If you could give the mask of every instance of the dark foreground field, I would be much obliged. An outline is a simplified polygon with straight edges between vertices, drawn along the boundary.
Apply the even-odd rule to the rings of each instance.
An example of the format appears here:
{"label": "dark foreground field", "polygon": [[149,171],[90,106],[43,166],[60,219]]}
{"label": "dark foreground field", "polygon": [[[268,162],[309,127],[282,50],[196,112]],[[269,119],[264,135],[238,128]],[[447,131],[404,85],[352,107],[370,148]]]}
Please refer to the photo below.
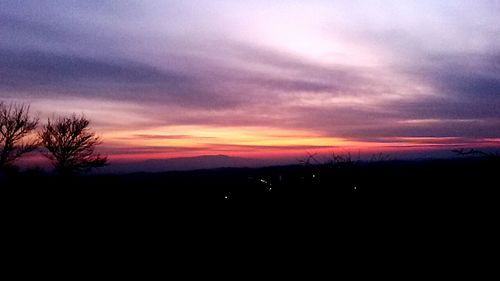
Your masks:
{"label": "dark foreground field", "polygon": [[333,211],[337,210],[372,211],[390,209],[395,211],[427,212],[438,209],[445,210],[449,208],[466,210],[472,208],[486,208],[497,202],[498,196],[500,167],[498,158],[470,158],[446,160],[366,162],[343,162],[320,165],[305,165],[273,167],[253,169],[239,168],[191,171],[185,172],[146,173],[120,175],[89,175],[63,179],[56,176],[35,171],[3,174],[0,184],[2,205],[13,205],[15,209],[23,210],[32,209],[41,210],[53,208],[60,210],[77,210],[81,212],[97,212],[103,210],[149,212],[156,214],[173,210],[190,210],[234,207],[257,211],[271,208],[291,210],[310,210]]}
{"label": "dark foreground field", "polygon": [[221,252],[221,248],[230,250],[223,256],[231,261],[234,256],[252,252],[259,254],[275,249],[285,256],[300,250],[318,249],[328,255],[341,253],[342,259],[355,266],[367,252],[371,263],[387,253],[390,246],[393,259],[409,255],[417,258],[417,252],[441,267],[442,255],[461,259],[466,251],[480,252],[492,250],[493,241],[497,241],[499,164],[497,158],[363,163],[350,162],[321,165],[272,167],[256,169],[224,169],[166,173],[115,175],[91,175],[64,179],[51,175],[36,172],[16,173],[3,176],[0,191],[2,231],[10,237],[3,241],[14,248],[14,254],[24,255],[20,247],[42,254],[36,260],[44,259],[44,253],[53,252],[54,245],[64,249],[62,256],[85,253],[107,264],[106,256],[95,255],[107,248],[116,256],[130,257],[130,251],[170,253],[173,247],[182,248],[179,252],[192,258],[185,247],[200,249],[210,245],[204,260],[213,260],[212,254]]}

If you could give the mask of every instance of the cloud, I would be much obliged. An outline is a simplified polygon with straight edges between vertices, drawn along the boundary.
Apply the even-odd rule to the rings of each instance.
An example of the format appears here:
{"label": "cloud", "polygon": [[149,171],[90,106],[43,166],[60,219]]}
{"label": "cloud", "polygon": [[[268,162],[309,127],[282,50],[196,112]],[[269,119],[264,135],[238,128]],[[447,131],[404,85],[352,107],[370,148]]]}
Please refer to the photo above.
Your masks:
{"label": "cloud", "polygon": [[7,93],[28,92],[28,95],[42,94],[47,98],[61,96],[66,97],[70,96],[89,97],[108,99],[132,100],[144,104],[159,102],[173,103],[188,106],[204,106],[219,107],[233,104],[234,100],[229,97],[225,99],[217,92],[202,83],[197,77],[160,70],[151,66],[126,60],[118,61],[108,61],[78,56],[56,54],[37,51],[0,50],[0,90]]}
{"label": "cloud", "polygon": [[114,155],[125,155],[148,154],[159,154],[176,153],[189,152],[206,151],[206,148],[200,147],[171,146],[141,146],[137,145],[131,146],[115,146],[117,145],[109,146],[104,145],[99,148],[99,152]]}
{"label": "cloud", "polygon": [[58,83],[85,82],[93,83],[102,82],[112,82],[132,84],[141,83],[156,83],[160,82],[173,85],[184,82],[185,78],[179,75],[163,72],[152,67],[137,63],[123,61],[119,62],[105,61],[101,61],[93,58],[65,55],[35,51],[0,50],[0,70],[2,73],[2,85],[9,84],[9,82],[14,86],[31,84],[33,88],[40,85],[53,85],[57,87]]}
{"label": "cloud", "polygon": [[[254,52],[267,54],[268,59],[258,63],[267,67],[285,67],[276,70],[284,73],[291,72],[287,75],[275,74],[262,70],[246,69],[246,64],[253,63],[245,58],[240,64],[228,65],[211,64],[202,58],[197,58],[200,64],[204,63],[208,66],[207,70],[188,69],[170,71],[146,64],[123,59],[103,59],[67,54],[52,53],[36,50],[31,51],[0,49],[0,73],[2,74],[0,88],[7,92],[41,92],[47,96],[70,96],[95,97],[113,99],[118,97],[146,104],[162,102],[187,107],[210,109],[234,108],[268,102],[273,99],[277,102],[286,102],[290,93],[303,92],[326,92],[333,95],[367,84],[367,78],[361,76],[357,69],[342,69],[318,67],[302,62],[298,58],[265,50],[256,51],[253,47]],[[195,58],[185,58],[191,61]],[[288,64],[281,63],[289,60]]]}
{"label": "cloud", "polygon": [[[406,5],[387,0],[383,6],[371,3],[315,1],[311,4],[284,2],[278,5],[261,2],[225,1],[214,3],[163,1],[47,1],[27,2],[22,10],[18,1],[4,1],[0,17],[0,80],[0,99],[23,99],[36,105],[46,99],[40,110],[61,112],[60,107],[87,112],[97,126],[107,131],[189,125],[220,127],[259,127],[311,132],[316,135],[368,141],[382,139],[389,143],[405,137],[476,138],[500,137],[500,45],[495,5],[483,1],[473,4],[464,1],[439,3],[423,1]],[[186,140],[191,137],[183,131],[173,135],[143,134],[129,136],[132,142],[138,140]],[[261,7],[269,7],[262,15]],[[102,106],[106,103],[120,106]]]}
{"label": "cloud", "polygon": [[11,44],[20,43],[23,41],[33,41],[38,40],[42,41],[55,40],[66,40],[70,35],[70,33],[66,32],[62,28],[41,22],[36,22],[22,17],[11,15],[0,15],[0,33],[5,41],[1,44]]}
{"label": "cloud", "polygon": [[197,136],[195,137],[191,135],[162,135],[144,134],[138,134],[131,136],[134,138],[144,139],[157,140],[165,140],[194,139],[192,138],[201,139],[212,139],[212,137],[203,137]]}
{"label": "cloud", "polygon": [[440,93],[458,98],[468,98],[485,99],[498,98],[500,93],[500,50],[493,52],[485,52],[445,55],[432,55],[427,58],[427,63],[422,65],[417,64],[415,72],[437,88]]}

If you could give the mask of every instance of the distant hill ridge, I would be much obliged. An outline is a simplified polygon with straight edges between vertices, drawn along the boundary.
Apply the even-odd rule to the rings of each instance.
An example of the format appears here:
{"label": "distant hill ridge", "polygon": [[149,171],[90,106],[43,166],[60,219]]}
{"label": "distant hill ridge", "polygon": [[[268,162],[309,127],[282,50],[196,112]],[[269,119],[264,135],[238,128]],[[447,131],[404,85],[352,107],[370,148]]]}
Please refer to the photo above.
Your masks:
{"label": "distant hill ridge", "polygon": [[229,156],[227,155],[204,155],[200,156],[175,158],[159,159],[151,159],[137,162],[117,163],[116,162],[109,166],[100,170],[99,172],[125,173],[132,172],[152,172],[175,171],[179,171],[203,169],[208,169],[232,167],[263,167],[261,166],[280,164],[275,160],[267,160],[247,158]]}

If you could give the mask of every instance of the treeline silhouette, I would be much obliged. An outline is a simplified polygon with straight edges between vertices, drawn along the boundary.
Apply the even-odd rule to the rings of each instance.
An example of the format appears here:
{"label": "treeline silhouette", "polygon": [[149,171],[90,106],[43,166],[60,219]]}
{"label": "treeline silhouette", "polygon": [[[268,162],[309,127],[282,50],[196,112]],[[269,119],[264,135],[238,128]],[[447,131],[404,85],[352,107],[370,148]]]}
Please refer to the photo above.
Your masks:
{"label": "treeline silhouette", "polygon": [[4,172],[15,167],[15,162],[24,155],[41,147],[42,154],[50,160],[58,174],[63,176],[67,176],[94,168],[105,166],[108,162],[107,157],[95,152],[95,147],[101,143],[99,137],[89,129],[90,121],[83,116],[78,116],[74,114],[70,116],[62,116],[55,118],[48,118],[46,122],[39,131],[37,129],[40,119],[30,116],[30,106],[25,104],[7,104],[0,101],[0,172]]}
{"label": "treeline silhouette", "polygon": [[356,201],[366,207],[381,204],[400,204],[404,205],[413,203],[426,204],[430,202],[452,203],[462,201],[466,202],[476,196],[488,198],[497,198],[491,194],[496,194],[499,187],[497,180],[500,169],[500,159],[496,157],[460,157],[449,159],[417,160],[412,161],[392,160],[381,160],[365,161],[355,160],[347,155],[337,155],[326,162],[311,163],[311,161],[294,165],[257,168],[228,168],[174,172],[115,174],[90,174],[85,176],[64,178],[38,170],[30,170],[15,174],[2,182],[6,186],[22,189],[36,198],[42,197],[57,198],[69,196],[75,200],[85,202],[95,202],[95,200],[111,203],[127,202],[136,205],[146,204],[148,208],[152,206],[161,207],[171,204],[190,203],[210,204],[216,202],[224,204],[243,203],[299,204],[305,206],[345,206]]}

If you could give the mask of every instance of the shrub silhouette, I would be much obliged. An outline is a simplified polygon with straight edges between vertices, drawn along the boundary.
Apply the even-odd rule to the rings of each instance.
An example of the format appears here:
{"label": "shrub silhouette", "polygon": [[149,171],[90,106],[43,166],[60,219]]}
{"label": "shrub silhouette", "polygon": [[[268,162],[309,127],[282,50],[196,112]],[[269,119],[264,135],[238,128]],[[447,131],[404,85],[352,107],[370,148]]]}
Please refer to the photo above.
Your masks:
{"label": "shrub silhouette", "polygon": [[30,105],[20,104],[13,104],[7,105],[0,101],[0,170],[13,165],[14,162],[24,154],[33,151],[38,147],[39,143],[37,139],[25,140],[36,128],[38,123],[38,118],[30,118],[29,113]]}
{"label": "shrub silhouette", "polygon": [[40,142],[47,150],[45,156],[51,160],[57,172],[63,175],[68,175],[107,165],[107,157],[99,154],[95,152],[95,147],[101,143],[101,139],[89,130],[90,121],[83,116],[79,117],[73,115],[70,117],[60,117],[55,120],[48,119],[47,123],[39,134]]}

